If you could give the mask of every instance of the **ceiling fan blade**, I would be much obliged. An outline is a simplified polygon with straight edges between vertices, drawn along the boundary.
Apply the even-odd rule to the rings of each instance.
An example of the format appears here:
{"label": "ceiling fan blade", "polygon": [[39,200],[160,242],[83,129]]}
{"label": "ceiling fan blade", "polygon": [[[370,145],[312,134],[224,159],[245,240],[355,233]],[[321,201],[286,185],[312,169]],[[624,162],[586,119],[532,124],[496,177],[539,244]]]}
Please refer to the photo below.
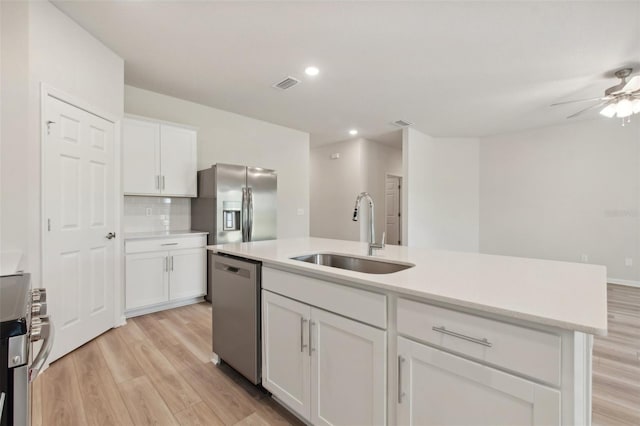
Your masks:
{"label": "ceiling fan blade", "polygon": [[628,81],[620,92],[631,93],[629,92],[634,92],[638,90],[640,90],[640,75],[636,75]]}
{"label": "ceiling fan blade", "polygon": [[604,100],[608,98],[604,97],[606,98],[600,97],[594,97],[596,98],[582,99],[578,100],[574,100],[559,102],[551,104],[550,106],[555,106],[568,104],[575,103],[592,101],[599,100]]}
{"label": "ceiling fan blade", "polygon": [[583,109],[567,117],[568,119],[576,117],[588,111],[599,107],[604,106],[610,102],[608,101],[603,101]]}

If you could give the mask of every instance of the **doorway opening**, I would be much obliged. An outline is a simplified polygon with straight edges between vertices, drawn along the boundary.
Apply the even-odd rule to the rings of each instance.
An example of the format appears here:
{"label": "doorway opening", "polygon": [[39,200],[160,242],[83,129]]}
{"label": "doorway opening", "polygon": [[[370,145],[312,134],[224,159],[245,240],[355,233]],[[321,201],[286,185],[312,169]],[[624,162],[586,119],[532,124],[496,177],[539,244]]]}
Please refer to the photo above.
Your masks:
{"label": "doorway opening", "polygon": [[402,227],[402,203],[401,199],[402,187],[402,177],[394,174],[386,173],[385,178],[385,221],[386,243],[393,245],[402,245],[401,231]]}

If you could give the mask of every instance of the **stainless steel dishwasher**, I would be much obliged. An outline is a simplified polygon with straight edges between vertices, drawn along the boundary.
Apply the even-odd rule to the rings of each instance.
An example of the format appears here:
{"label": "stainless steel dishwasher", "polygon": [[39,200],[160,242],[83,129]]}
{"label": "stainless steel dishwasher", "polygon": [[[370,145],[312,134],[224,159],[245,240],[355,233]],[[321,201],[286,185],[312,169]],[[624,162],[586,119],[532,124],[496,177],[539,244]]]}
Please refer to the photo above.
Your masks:
{"label": "stainless steel dishwasher", "polygon": [[211,264],[212,288],[212,347],[214,354],[214,359],[222,360],[256,385],[261,383],[261,262],[222,255],[214,253]]}

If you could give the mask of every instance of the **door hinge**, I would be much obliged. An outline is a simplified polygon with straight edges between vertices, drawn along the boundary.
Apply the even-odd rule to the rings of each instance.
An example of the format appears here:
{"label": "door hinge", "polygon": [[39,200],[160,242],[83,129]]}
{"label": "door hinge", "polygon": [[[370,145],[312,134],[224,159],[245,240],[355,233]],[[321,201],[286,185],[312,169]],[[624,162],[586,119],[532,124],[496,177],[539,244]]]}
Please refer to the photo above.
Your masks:
{"label": "door hinge", "polygon": [[399,184],[398,187],[399,191],[401,188],[401,186]]}
{"label": "door hinge", "polygon": [[398,214],[398,217],[402,216],[401,215],[400,211]]}
{"label": "door hinge", "polygon": [[55,124],[55,122],[50,120],[46,122],[47,128],[47,134],[50,135],[51,125],[51,124]]}
{"label": "door hinge", "polygon": [[47,229],[50,233],[51,229],[51,219],[47,219]]}

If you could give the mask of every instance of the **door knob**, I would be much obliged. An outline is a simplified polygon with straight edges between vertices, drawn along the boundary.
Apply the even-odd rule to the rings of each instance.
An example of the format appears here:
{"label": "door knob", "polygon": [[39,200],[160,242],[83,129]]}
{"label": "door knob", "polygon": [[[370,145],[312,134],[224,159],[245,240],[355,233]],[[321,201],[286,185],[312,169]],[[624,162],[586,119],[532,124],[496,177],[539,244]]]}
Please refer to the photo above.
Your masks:
{"label": "door knob", "polygon": [[107,239],[112,239],[116,237],[116,234],[113,232],[109,232],[106,236]]}

